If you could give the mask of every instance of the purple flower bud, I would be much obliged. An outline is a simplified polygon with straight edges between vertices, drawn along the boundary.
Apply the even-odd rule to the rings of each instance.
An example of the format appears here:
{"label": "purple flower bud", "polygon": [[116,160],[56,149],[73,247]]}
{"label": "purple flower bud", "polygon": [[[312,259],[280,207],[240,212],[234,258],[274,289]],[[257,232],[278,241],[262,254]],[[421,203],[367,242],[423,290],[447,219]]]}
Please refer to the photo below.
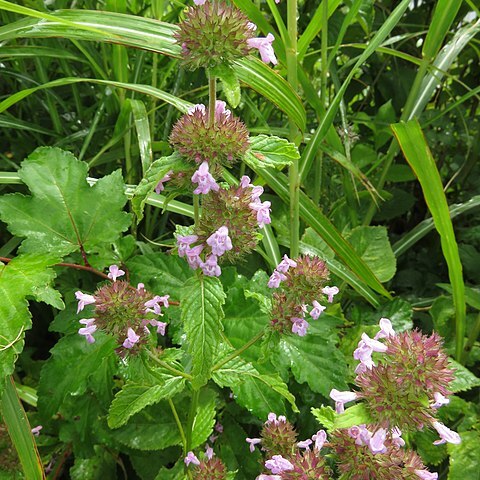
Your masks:
{"label": "purple flower bud", "polygon": [[164,185],[162,184],[168,181],[172,179],[171,175],[173,174],[173,170],[170,170],[158,183],[155,188],[155,192],[158,194],[160,194],[164,189]]}
{"label": "purple flower bud", "polygon": [[251,453],[253,453],[255,449],[255,445],[261,443],[261,439],[259,438],[248,438],[247,436],[246,441],[248,444],[249,442],[249,448]]}
{"label": "purple flower bud", "polygon": [[194,4],[198,6],[200,6],[205,4],[206,0],[194,0]]}
{"label": "purple flower bud", "polygon": [[326,307],[321,305],[315,300],[313,300],[312,304],[314,308],[310,311],[310,316],[315,320],[319,318],[319,317],[323,312],[326,308]]}
{"label": "purple flower bud", "polygon": [[214,427],[215,431],[219,433],[223,433],[224,429],[223,425],[221,423],[217,422]]}
{"label": "purple flower bud", "polygon": [[383,338],[388,338],[395,335],[395,332],[393,328],[390,320],[386,318],[381,318],[379,322],[379,327],[380,325],[381,330],[375,335],[374,340],[377,340]]}
{"label": "purple flower bud", "polygon": [[286,280],[287,277],[282,273],[277,271],[278,270],[274,270],[273,274],[271,275],[267,285],[268,285],[269,288],[278,288],[281,282],[285,280]]}
{"label": "purple flower bud", "polygon": [[217,121],[221,120],[223,115],[224,117],[228,119],[231,115],[231,111],[227,109],[226,108],[226,102],[220,100],[216,100],[215,109],[215,118]]}
{"label": "purple flower bud", "polygon": [[344,413],[344,404],[353,401],[357,399],[357,393],[355,392],[343,391],[339,391],[335,389],[331,389],[330,396],[336,403],[336,413]]}
{"label": "purple flower bud", "polygon": [[218,191],[219,187],[212,175],[209,172],[209,166],[207,161],[204,161],[193,175],[191,178],[192,183],[197,183],[198,187],[194,190],[193,194],[207,194],[211,190]]}
{"label": "purple flower bud", "polygon": [[441,439],[432,443],[435,445],[439,445],[444,443],[461,444],[461,439],[459,434],[451,430],[440,422],[435,421],[431,424],[437,431]]}
{"label": "purple flower bud", "polygon": [[265,462],[265,467],[270,470],[274,474],[282,473],[294,469],[294,467],[291,462],[284,458],[280,455],[273,455],[273,457]]}
{"label": "purple flower bud", "polygon": [[140,337],[141,336],[137,335],[133,329],[129,327],[127,333],[127,337],[123,343],[123,347],[129,349],[133,348],[134,345],[139,341]]}
{"label": "purple flower bud", "polygon": [[434,473],[424,470],[415,469],[414,472],[421,480],[438,480],[438,473]]}
{"label": "purple flower bud", "polygon": [[391,437],[392,443],[398,447],[402,447],[405,445],[405,441],[401,438],[402,433],[400,429],[398,427],[394,427],[391,431]]}
{"label": "purple flower bud", "polygon": [[192,116],[195,112],[199,112],[203,115],[207,114],[206,113],[206,108],[204,104],[196,104],[194,105],[188,109],[187,113]]}
{"label": "purple flower bud", "polygon": [[116,281],[117,278],[122,276],[126,273],[122,270],[116,265],[111,265],[109,268],[109,270],[108,277],[114,281]]}
{"label": "purple flower bud", "polygon": [[33,435],[38,437],[40,433],[40,432],[43,428],[42,424],[37,426],[31,429],[31,432]]}
{"label": "purple flower bud", "polygon": [[233,248],[231,239],[228,234],[229,232],[227,226],[222,226],[213,234],[208,238],[206,242],[211,248],[213,255],[219,256],[223,255],[227,251]]}
{"label": "purple flower bud", "polygon": [[298,263],[291,259],[285,254],[283,257],[283,259],[276,268],[276,270],[282,273],[286,273],[289,269],[291,267],[296,267]]}
{"label": "purple flower bud", "polygon": [[200,266],[205,276],[215,276],[217,277],[221,275],[221,269],[217,262],[217,257],[214,255],[210,255],[206,258],[205,262],[200,262]]}
{"label": "purple flower bud", "polygon": [[291,320],[293,324],[292,327],[292,332],[302,337],[306,335],[309,324],[305,319],[296,317],[292,317]]}
{"label": "purple flower bud", "polygon": [[322,289],[322,293],[324,293],[328,298],[328,302],[331,303],[333,302],[333,298],[337,293],[338,295],[339,291],[338,287],[335,286],[331,287],[327,286],[323,288]]}
{"label": "purple flower bud", "polygon": [[272,43],[275,39],[274,35],[270,33],[265,37],[261,37],[249,39],[247,40],[247,44],[251,47],[259,50],[262,61],[266,63],[270,62],[275,66],[278,62],[276,58]]}
{"label": "purple flower bud", "polygon": [[185,236],[177,236],[178,255],[181,257],[185,256],[187,253],[187,251],[190,247],[190,245],[198,240],[198,236],[196,235],[189,235]]}
{"label": "purple flower bud", "polygon": [[240,187],[245,188],[251,187],[251,178],[245,175],[241,177],[240,182]]}
{"label": "purple flower bud", "polygon": [[373,435],[369,442],[369,448],[373,454],[384,453],[388,450],[384,444],[386,437],[387,432],[385,429],[381,428]]}
{"label": "purple flower bud", "polygon": [[82,319],[78,322],[85,325],[85,327],[78,330],[78,334],[85,336],[86,339],[88,343],[95,343],[95,338],[91,335],[97,330],[97,326],[93,323],[95,322],[95,318],[92,318],[88,319]]}
{"label": "purple flower bud", "polygon": [[274,412],[270,412],[267,417],[267,419],[268,419],[266,423],[270,423],[277,424],[277,416]]}
{"label": "purple flower bud", "polygon": [[388,347],[384,344],[376,340],[372,339],[365,333],[363,333],[361,337],[364,343],[374,351],[377,352],[384,353],[387,351]]}
{"label": "purple flower bud", "polygon": [[200,462],[199,460],[192,451],[189,451],[184,459],[186,466],[189,466],[190,464],[191,463],[198,466],[199,464],[200,466]]}
{"label": "purple flower bud", "polygon": [[145,290],[145,286],[144,283],[138,283],[137,286],[137,291],[141,293],[142,292]]}
{"label": "purple flower bud", "polygon": [[446,405],[450,403],[450,399],[449,399],[443,395],[439,392],[435,392],[434,395],[435,403],[432,404],[431,407],[437,409],[444,405]]}
{"label": "purple flower bud", "polygon": [[94,304],[96,300],[94,296],[87,294],[82,293],[81,291],[77,291],[76,293],[75,291],[75,296],[78,301],[78,303],[77,314],[84,309],[85,306],[90,304]]}
{"label": "purple flower bud", "polygon": [[256,480],[282,480],[282,477],[279,475],[274,475],[262,474],[258,476],[257,475]]}
{"label": "purple flower bud", "polygon": [[322,449],[324,444],[325,443],[327,439],[327,435],[325,431],[320,429],[317,433],[312,436],[312,439],[315,443],[315,449],[318,451]]}
{"label": "purple flower bud", "polygon": [[207,445],[205,453],[205,457],[209,460],[211,460],[213,458],[214,454],[213,448]]}

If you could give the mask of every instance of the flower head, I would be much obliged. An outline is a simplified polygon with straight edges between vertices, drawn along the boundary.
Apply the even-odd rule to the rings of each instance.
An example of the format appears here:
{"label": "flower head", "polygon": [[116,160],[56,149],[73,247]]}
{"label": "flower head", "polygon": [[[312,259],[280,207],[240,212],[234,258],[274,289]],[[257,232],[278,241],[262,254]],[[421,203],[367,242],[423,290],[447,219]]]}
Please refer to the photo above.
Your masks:
{"label": "flower head", "polygon": [[291,423],[283,416],[278,416],[273,412],[268,415],[268,419],[265,423],[262,429],[261,434],[262,449],[266,451],[270,455],[281,455],[288,457],[297,443],[297,435]]}

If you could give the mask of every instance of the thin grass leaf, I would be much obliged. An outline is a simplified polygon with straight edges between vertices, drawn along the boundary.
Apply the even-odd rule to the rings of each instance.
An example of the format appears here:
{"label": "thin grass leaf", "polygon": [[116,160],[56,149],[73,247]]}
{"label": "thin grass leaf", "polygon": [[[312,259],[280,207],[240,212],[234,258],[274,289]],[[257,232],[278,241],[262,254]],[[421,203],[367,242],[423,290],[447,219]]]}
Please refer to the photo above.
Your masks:
{"label": "thin grass leaf", "polygon": [[149,122],[148,114],[144,103],[139,100],[129,99],[132,112],[137,133],[137,137],[139,146],[140,156],[142,164],[142,171],[144,176],[153,161],[152,142],[151,133]]}
{"label": "thin grass leaf", "polygon": [[83,58],[67,50],[60,50],[57,48],[53,48],[42,46],[22,45],[18,45],[14,47],[8,47],[2,46],[0,53],[0,59],[7,61],[20,58],[32,58],[45,57],[50,58],[70,60],[82,62],[86,62]]}
{"label": "thin grass leaf", "polygon": [[6,379],[4,391],[1,400],[1,406],[2,416],[7,428],[8,432],[17,452],[26,479],[31,480],[38,480],[45,479],[41,458],[38,452],[28,419],[16,391],[14,381],[11,377]]}
{"label": "thin grass leaf", "polygon": [[456,357],[459,362],[462,356],[466,326],[466,316],[465,289],[459,252],[440,175],[418,121],[415,119],[405,123],[399,123],[392,125],[393,132],[398,141],[406,159],[415,173],[421,185],[425,199],[440,237],[442,250],[447,263],[450,281],[453,291],[453,298],[456,314]]}

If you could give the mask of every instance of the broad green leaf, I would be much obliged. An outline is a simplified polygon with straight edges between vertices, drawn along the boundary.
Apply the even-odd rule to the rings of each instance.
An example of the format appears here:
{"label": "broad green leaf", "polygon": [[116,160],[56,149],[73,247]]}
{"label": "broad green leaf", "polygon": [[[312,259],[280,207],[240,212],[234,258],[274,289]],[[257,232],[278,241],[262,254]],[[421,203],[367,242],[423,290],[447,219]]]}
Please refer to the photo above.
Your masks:
{"label": "broad green leaf", "polygon": [[280,355],[287,357],[295,379],[300,383],[307,383],[310,389],[327,397],[332,389],[347,390],[345,380],[348,376],[347,364],[344,355],[338,348],[338,336],[334,330],[336,322],[332,322],[325,313],[316,321],[312,321],[307,335],[303,338],[293,334],[283,335],[280,342]]}
{"label": "broad green leaf", "polygon": [[187,281],[181,298],[182,318],[187,341],[187,351],[192,357],[192,374],[195,378],[192,383],[196,386],[200,386],[208,381],[215,356],[222,337],[223,326],[222,321],[224,315],[222,307],[225,301],[225,294],[218,278],[199,275]]}
{"label": "broad green leaf", "polygon": [[175,152],[170,156],[161,158],[153,162],[146,172],[144,177],[140,182],[133,192],[132,207],[137,217],[137,223],[143,218],[143,212],[145,203],[148,196],[152,194],[157,184],[168,172],[173,171],[174,173],[185,170],[186,166],[180,154]]}
{"label": "broad green leaf", "polygon": [[469,370],[467,368],[451,359],[450,360],[450,366],[454,371],[455,376],[454,379],[449,386],[449,390],[455,393],[466,391],[476,387],[480,386],[480,379],[476,376]]}
{"label": "broad green leaf", "polygon": [[463,350],[466,322],[465,288],[460,257],[446,198],[443,188],[442,180],[420,126],[417,120],[412,120],[406,123],[399,123],[392,126],[393,131],[408,162],[414,171],[421,185],[425,199],[440,237],[442,250],[448,267],[449,276],[453,291],[453,297],[456,313],[456,360],[461,361]]}
{"label": "broad green leaf", "polygon": [[173,468],[162,467],[155,478],[155,480],[187,480],[187,476],[185,474],[185,465],[182,459],[175,464]]}
{"label": "broad green leaf", "polygon": [[1,416],[7,427],[9,435],[16,450],[25,475],[27,479],[36,480],[40,480],[44,479],[42,462],[36,446],[26,414],[16,392],[13,378],[9,378],[6,382],[4,391],[1,397]]}
{"label": "broad green leaf", "polygon": [[355,405],[346,409],[344,413],[338,414],[335,416],[334,425],[334,429],[345,428],[349,428],[354,425],[369,424],[373,422],[371,417],[366,408],[364,403],[359,403]]}
{"label": "broad green leaf", "polygon": [[60,339],[51,351],[51,356],[44,365],[42,369],[38,391],[38,406],[40,414],[47,421],[58,412],[62,410],[62,405],[71,396],[77,397],[83,395],[87,389],[88,379],[94,373],[101,363],[103,359],[113,354],[116,345],[114,339],[103,335],[96,336],[96,341],[92,344],[87,343],[81,335],[70,335]]}
{"label": "broad green leaf", "polygon": [[19,174],[20,178],[30,189],[32,196],[25,196],[19,193],[11,194],[0,198],[0,216],[13,234],[25,238],[20,248],[24,252],[56,252],[59,256],[80,250],[88,252],[103,244],[113,243],[130,225],[130,215],[122,211],[126,200],[121,172],[117,171],[101,179],[91,188],[86,180],[88,164],[78,161],[72,154],[56,148],[40,147],[23,162]]}
{"label": "broad green leaf", "polygon": [[60,260],[50,254],[25,254],[15,258],[6,265],[0,266],[0,320],[0,392],[5,377],[13,373],[15,361],[23,349],[25,330],[31,329],[31,315],[28,309],[28,303],[25,297],[32,296],[39,301],[47,301],[57,307],[62,307],[63,303],[59,294],[50,285],[55,276],[55,272],[49,268]]}
{"label": "broad green leaf", "polygon": [[299,158],[298,148],[292,143],[288,142],[288,140],[273,136],[259,135],[260,136],[250,137],[249,142],[250,146],[246,153],[244,159],[247,164],[256,166],[259,168],[271,167],[279,169],[292,163],[292,161]]}
{"label": "broad green leaf", "polygon": [[117,428],[125,424],[131,416],[137,413],[147,406],[158,402],[163,399],[167,399],[172,397],[184,389],[185,383],[184,377],[175,377],[164,375],[163,382],[158,385],[144,385],[133,382],[128,382],[116,395],[109,410],[108,419],[108,424],[110,428]]}
{"label": "broad green leaf", "polygon": [[83,480],[88,478],[90,480],[117,480],[116,469],[116,463],[114,455],[106,449],[96,445],[94,448],[95,452],[94,456],[87,458],[80,458],[76,456],[74,461],[74,465],[70,468],[69,473],[71,480]]}
{"label": "broad green leaf", "polygon": [[457,445],[448,444],[447,449],[450,456],[449,461],[450,466],[448,476],[448,480],[480,480],[480,432],[473,430],[474,431],[462,432],[461,435],[462,443]]}
{"label": "broad green leaf", "polygon": [[318,408],[312,408],[311,411],[312,414],[323,427],[328,431],[332,430],[334,427],[334,423],[336,414],[332,407],[323,405]]}
{"label": "broad green leaf", "polygon": [[388,237],[387,228],[380,226],[358,226],[348,233],[346,238],[380,281],[386,282],[392,279],[396,270],[396,260],[391,247]]}
{"label": "broad green leaf", "polygon": [[203,389],[200,393],[198,405],[193,426],[191,448],[194,449],[205,443],[210,435],[212,434],[216,416],[216,394],[213,390],[207,389]]}

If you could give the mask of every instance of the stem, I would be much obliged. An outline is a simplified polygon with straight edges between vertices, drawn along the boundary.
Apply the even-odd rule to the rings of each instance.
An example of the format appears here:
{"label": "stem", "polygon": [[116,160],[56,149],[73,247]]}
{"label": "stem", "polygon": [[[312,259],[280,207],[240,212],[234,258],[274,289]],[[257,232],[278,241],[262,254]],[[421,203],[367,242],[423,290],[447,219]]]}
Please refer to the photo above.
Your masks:
{"label": "stem", "polygon": [[215,123],[215,117],[216,95],[216,77],[210,74],[209,79],[209,108],[208,113],[209,117],[209,127],[213,127]]}
{"label": "stem", "polygon": [[[300,228],[299,211],[299,191],[300,187],[299,166],[299,160],[294,160],[289,170],[290,196],[290,255],[293,259],[299,255],[299,232]],[[286,51],[287,77],[288,81],[295,93],[298,89],[297,54],[297,11],[298,9],[297,0],[288,0],[287,5],[287,19],[288,43]],[[295,142],[299,132],[293,120],[289,118],[289,135],[290,141]]]}
{"label": "stem", "polygon": [[154,361],[159,365],[168,370],[176,375],[183,377],[190,381],[193,380],[193,376],[192,376],[173,367],[167,363],[161,360],[157,357],[150,351],[147,350],[147,355]]}
{"label": "stem", "polygon": [[194,217],[194,223],[198,225],[199,218],[200,202],[200,196],[194,194],[193,197]]}
{"label": "stem", "polygon": [[184,456],[186,456],[187,452],[187,442],[184,430],[176,409],[174,404],[171,398],[169,398],[168,401],[174,417],[181,437],[183,446]]}
{"label": "stem", "polygon": [[191,402],[190,409],[188,416],[187,428],[186,437],[186,452],[191,451],[192,437],[194,421],[196,416],[199,396],[200,390],[193,390]]}
{"label": "stem", "polygon": [[217,370],[230,361],[240,355],[259,340],[263,337],[265,332],[262,330],[245,344],[241,347],[233,352],[215,365],[212,367],[212,372]]}

